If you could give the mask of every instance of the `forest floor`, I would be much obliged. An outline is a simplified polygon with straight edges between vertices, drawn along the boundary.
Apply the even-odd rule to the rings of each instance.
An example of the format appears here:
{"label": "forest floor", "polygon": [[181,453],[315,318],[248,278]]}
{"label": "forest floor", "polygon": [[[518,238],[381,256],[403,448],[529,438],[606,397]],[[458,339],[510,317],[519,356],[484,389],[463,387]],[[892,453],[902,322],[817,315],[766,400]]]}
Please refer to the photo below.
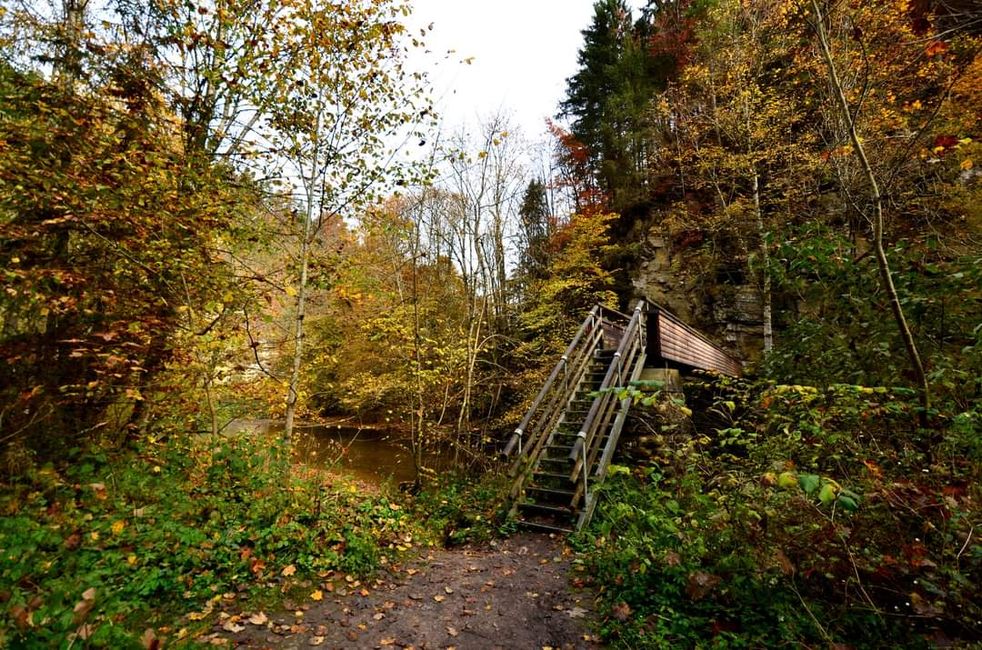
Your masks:
{"label": "forest floor", "polygon": [[339,576],[335,582],[326,582],[300,605],[288,603],[286,610],[274,614],[234,611],[235,601],[229,602],[211,630],[198,638],[199,642],[255,648],[489,648],[556,649],[601,647],[587,625],[591,617],[592,595],[571,586],[583,580],[571,580],[571,554],[560,539],[521,532],[505,540],[450,549],[429,549],[405,563],[388,565],[376,578],[360,581],[351,576]]}

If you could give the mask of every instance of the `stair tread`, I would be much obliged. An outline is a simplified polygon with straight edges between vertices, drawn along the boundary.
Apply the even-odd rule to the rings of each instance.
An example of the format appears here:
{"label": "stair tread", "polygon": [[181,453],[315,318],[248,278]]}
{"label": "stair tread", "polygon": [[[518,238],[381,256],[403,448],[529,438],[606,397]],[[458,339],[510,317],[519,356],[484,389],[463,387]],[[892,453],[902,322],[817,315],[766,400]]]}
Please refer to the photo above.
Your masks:
{"label": "stair tread", "polygon": [[567,528],[546,523],[522,519],[518,519],[516,523],[521,527],[528,529],[537,530],[544,532],[568,534],[574,532],[572,528]]}
{"label": "stair tread", "polygon": [[556,478],[560,479],[569,480],[569,473],[555,473],[535,471],[533,473],[533,477],[537,477]]}
{"label": "stair tread", "polygon": [[519,509],[525,509],[559,515],[570,515],[574,512],[571,506],[562,506],[525,502],[521,502],[519,505]]}
{"label": "stair tread", "polygon": [[532,491],[541,492],[552,495],[574,496],[575,492],[574,490],[541,487],[532,485],[526,487],[526,492]]}

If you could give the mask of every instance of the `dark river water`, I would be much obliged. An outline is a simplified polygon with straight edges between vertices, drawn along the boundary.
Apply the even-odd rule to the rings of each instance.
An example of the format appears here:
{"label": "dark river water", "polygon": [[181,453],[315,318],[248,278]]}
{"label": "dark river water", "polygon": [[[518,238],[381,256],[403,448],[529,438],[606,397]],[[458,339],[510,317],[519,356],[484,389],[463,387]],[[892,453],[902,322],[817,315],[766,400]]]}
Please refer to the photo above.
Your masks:
{"label": "dark river water", "polygon": [[330,469],[341,469],[361,480],[373,483],[379,483],[391,480],[396,483],[414,480],[415,476],[409,442],[404,435],[381,430],[315,426],[299,428],[294,451],[297,460],[308,465]]}
{"label": "dark river water", "polygon": [[[373,427],[359,428],[347,424],[330,426],[316,425],[300,425],[295,428],[294,460],[316,467],[334,470],[342,470],[360,480],[375,484],[391,481],[397,483],[413,481],[415,477],[408,436],[402,432]],[[246,431],[274,433],[282,431],[282,423],[274,421],[236,422],[227,429],[231,432]],[[424,453],[424,466],[439,471],[450,467],[449,455],[437,451]]]}

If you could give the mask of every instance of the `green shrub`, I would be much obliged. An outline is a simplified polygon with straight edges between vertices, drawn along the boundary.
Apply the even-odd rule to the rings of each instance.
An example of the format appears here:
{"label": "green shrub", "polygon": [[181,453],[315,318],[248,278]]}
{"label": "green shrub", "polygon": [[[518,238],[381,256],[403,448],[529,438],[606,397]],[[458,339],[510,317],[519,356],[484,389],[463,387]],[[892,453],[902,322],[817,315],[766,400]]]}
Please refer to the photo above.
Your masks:
{"label": "green shrub", "polygon": [[648,458],[634,460],[635,469],[617,468],[602,488],[601,503],[590,527],[576,538],[589,574],[597,580],[605,616],[602,631],[607,639],[631,647],[749,647],[846,643],[856,647],[918,647],[946,639],[978,639],[982,634],[982,613],[976,587],[982,577],[982,546],[974,533],[982,516],[979,504],[978,421],[974,413],[938,417],[945,425],[939,445],[929,446],[939,432],[917,429],[914,396],[906,390],[837,385],[824,389],[715,378],[688,385],[688,401],[695,414],[695,431],[684,431],[653,407],[646,415],[657,445]]}
{"label": "green shrub", "polygon": [[469,542],[484,541],[513,530],[513,523],[508,521],[506,514],[508,505],[504,498],[507,482],[505,477],[487,473],[479,477],[464,475],[444,475],[428,485],[416,498],[414,508],[418,518],[430,536],[446,546],[453,546]]}
{"label": "green shrub", "polygon": [[286,446],[267,438],[213,438],[147,444],[136,451],[112,455],[95,450],[75,450],[65,466],[33,469],[5,487],[0,498],[0,598],[0,644],[46,647],[68,644],[78,634],[94,647],[123,647],[136,644],[145,627],[180,626],[181,615],[193,610],[210,611],[209,602],[227,591],[259,596],[275,587],[289,588],[290,581],[281,576],[286,566],[296,582],[330,570],[366,575],[378,566],[384,548],[394,547],[411,526],[403,510],[382,496],[367,498],[342,482],[290,464]]}

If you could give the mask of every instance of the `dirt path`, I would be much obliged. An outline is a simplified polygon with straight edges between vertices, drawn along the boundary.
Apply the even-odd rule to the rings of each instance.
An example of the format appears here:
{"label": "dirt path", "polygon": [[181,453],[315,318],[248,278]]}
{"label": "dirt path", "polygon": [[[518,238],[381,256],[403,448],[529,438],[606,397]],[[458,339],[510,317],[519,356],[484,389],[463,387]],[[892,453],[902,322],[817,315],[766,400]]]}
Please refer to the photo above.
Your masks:
{"label": "dirt path", "polygon": [[425,552],[407,565],[392,567],[376,580],[363,584],[350,579],[322,590],[323,599],[274,616],[263,613],[224,614],[213,634],[202,637],[201,641],[223,642],[224,638],[241,647],[270,648],[429,648],[488,649],[599,648],[586,624],[591,599],[587,593],[575,593],[569,586],[570,559],[561,542],[543,535],[520,534],[491,545]]}

